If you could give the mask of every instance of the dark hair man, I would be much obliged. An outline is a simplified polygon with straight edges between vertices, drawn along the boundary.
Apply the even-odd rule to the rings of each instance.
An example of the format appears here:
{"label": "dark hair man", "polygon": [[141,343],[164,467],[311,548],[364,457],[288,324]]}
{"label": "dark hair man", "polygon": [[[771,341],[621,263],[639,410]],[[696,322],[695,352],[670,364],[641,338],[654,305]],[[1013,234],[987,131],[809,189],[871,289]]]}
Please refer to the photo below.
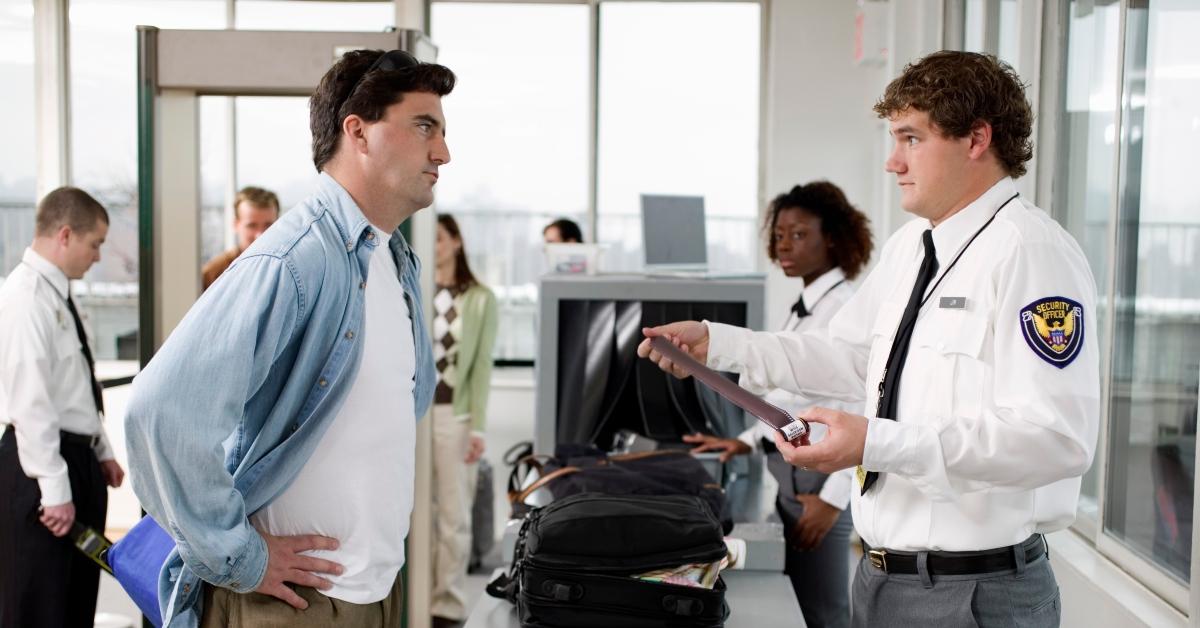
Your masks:
{"label": "dark hair man", "polygon": [[103,408],[100,386],[95,379],[93,356],[82,320],[71,296],[69,281],[80,279],[100,257],[100,249],[107,236],[109,220],[106,210],[85,191],[67,186],[48,193],[37,206],[35,239],[0,288],[0,481],[0,549],[6,557],[0,563],[0,626],[92,626],[99,584],[99,567],[64,538],[76,522],[103,533],[107,509],[107,488],[120,486],[125,473],[115,459],[100,418]]}
{"label": "dark hair man", "polygon": [[441,99],[454,88],[455,75],[444,66],[418,62],[408,53],[359,50],[346,53],[323,77],[309,103],[314,165],[321,174],[316,193],[289,211],[241,255],[197,303],[136,380],[126,422],[134,487],[145,508],[178,543],[162,574],[164,623],[173,626],[334,626],[399,625],[402,602],[400,571],[413,501],[415,422],[430,406],[436,376],[418,288],[420,264],[397,227],[431,202],[440,167],[449,161]]}
{"label": "dark hair man", "polygon": [[237,240],[236,246],[217,255],[204,264],[202,268],[202,287],[205,291],[227,268],[230,264],[279,218],[280,208],[276,194],[260,187],[248,186],[238,191],[234,203],[234,221],[233,225]]}
{"label": "dark hair man", "polygon": [[[1074,239],[1040,209],[1018,195],[1013,179],[1024,174],[1029,159],[1032,113],[1019,78],[1011,68],[990,55],[943,50],[911,64],[886,89],[874,111],[888,121],[895,146],[884,167],[896,176],[903,208],[917,216],[886,242],[878,264],[823,334],[754,333],[724,325],[684,322],[647,330],[647,335],[667,335],[716,368],[741,371],[750,389],[778,386],[799,392],[820,391],[831,397],[866,395],[865,417],[826,409],[812,409],[803,418],[829,427],[826,439],[800,448],[776,438],[781,453],[793,465],[825,472],[856,467],[852,519],[866,549],[851,587],[853,627],[909,625],[1059,625],[1059,596],[1042,535],[1067,527],[1074,517],[1082,477],[1093,459],[1099,422],[1099,362],[1096,335],[1086,330],[1095,314],[1096,288],[1088,263]],[[676,368],[644,344],[638,351],[672,372]]]}

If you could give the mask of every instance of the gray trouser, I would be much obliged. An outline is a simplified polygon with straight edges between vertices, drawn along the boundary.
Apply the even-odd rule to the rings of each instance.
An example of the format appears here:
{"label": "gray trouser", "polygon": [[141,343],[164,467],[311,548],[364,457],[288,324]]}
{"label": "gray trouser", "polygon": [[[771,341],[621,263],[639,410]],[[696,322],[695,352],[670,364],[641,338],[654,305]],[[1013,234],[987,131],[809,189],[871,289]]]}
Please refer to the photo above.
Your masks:
{"label": "gray trouser", "polygon": [[859,563],[852,587],[852,627],[857,628],[916,626],[923,628],[1015,627],[1052,628],[1059,626],[1061,611],[1059,591],[1046,554],[1025,565],[1022,554],[1016,569],[985,574],[932,576],[925,570],[918,574],[888,574],[877,568],[865,557]]}

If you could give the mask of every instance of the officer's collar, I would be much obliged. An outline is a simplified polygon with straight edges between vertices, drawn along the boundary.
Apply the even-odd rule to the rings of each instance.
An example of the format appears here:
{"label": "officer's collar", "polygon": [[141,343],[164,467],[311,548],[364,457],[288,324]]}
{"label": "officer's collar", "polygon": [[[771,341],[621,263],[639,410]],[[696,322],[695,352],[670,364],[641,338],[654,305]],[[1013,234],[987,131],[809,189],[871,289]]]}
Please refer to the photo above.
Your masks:
{"label": "officer's collar", "polygon": [[61,298],[66,299],[69,294],[69,280],[60,268],[35,251],[31,248],[26,248],[21,261],[39,274],[56,290]]}
{"label": "officer's collar", "polygon": [[1007,200],[1017,193],[1015,184],[1010,177],[1004,177],[978,198],[933,228],[933,238],[939,267],[943,268],[950,263],[968,238],[977,232]]}
{"label": "officer's collar", "polygon": [[802,296],[807,307],[812,307],[830,290],[837,284],[845,279],[844,273],[840,267],[834,267],[813,281],[811,285],[806,285],[802,293]]}

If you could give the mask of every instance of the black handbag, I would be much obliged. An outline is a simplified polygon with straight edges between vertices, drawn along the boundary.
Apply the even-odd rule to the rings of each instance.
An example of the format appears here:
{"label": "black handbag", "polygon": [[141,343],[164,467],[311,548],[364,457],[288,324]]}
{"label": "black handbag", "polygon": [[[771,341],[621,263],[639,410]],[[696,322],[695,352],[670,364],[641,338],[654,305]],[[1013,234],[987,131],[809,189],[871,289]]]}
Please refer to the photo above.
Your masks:
{"label": "black handbag", "polygon": [[[700,497],[721,522],[726,533],[733,529],[724,489],[686,449],[672,449],[626,454],[608,455],[592,447],[568,445],[559,445],[555,457],[527,456],[514,465],[508,480],[508,494],[514,516],[518,517],[529,511],[525,499],[539,488],[547,487],[555,499],[586,492],[595,492],[616,495],[688,495]],[[538,472],[538,479],[526,486],[523,478],[531,469]]]}
{"label": "black handbag", "polygon": [[511,571],[499,576],[486,587],[489,594],[515,603],[522,628],[720,628],[731,613],[725,601],[725,585],[719,576],[713,589],[663,583],[634,578],[638,574],[685,565],[711,563],[721,560],[727,552],[719,522],[701,497],[684,495],[641,496],[580,493],[529,512],[517,539]]}

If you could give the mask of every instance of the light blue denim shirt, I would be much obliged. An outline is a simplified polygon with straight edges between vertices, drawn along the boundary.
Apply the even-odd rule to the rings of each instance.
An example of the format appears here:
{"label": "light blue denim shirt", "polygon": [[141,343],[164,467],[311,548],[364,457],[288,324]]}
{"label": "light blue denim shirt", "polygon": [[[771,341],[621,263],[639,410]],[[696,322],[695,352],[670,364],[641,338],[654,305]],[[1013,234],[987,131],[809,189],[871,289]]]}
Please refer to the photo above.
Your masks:
{"label": "light blue denim shirt", "polygon": [[[371,252],[378,243],[366,217],[347,192],[332,178],[322,173],[317,193],[291,210],[254,242],[200,298],[135,381],[125,421],[132,485],[143,507],[174,537],[177,545],[161,571],[159,595],[165,625],[191,627],[199,623],[202,580],[243,593],[258,587],[267,566],[266,545],[247,517],[280,495],[297,474],[340,409],[361,361],[365,285]],[[397,230],[389,241],[411,315],[417,364],[412,402],[418,418],[430,405],[436,376],[421,302],[418,260]]]}

